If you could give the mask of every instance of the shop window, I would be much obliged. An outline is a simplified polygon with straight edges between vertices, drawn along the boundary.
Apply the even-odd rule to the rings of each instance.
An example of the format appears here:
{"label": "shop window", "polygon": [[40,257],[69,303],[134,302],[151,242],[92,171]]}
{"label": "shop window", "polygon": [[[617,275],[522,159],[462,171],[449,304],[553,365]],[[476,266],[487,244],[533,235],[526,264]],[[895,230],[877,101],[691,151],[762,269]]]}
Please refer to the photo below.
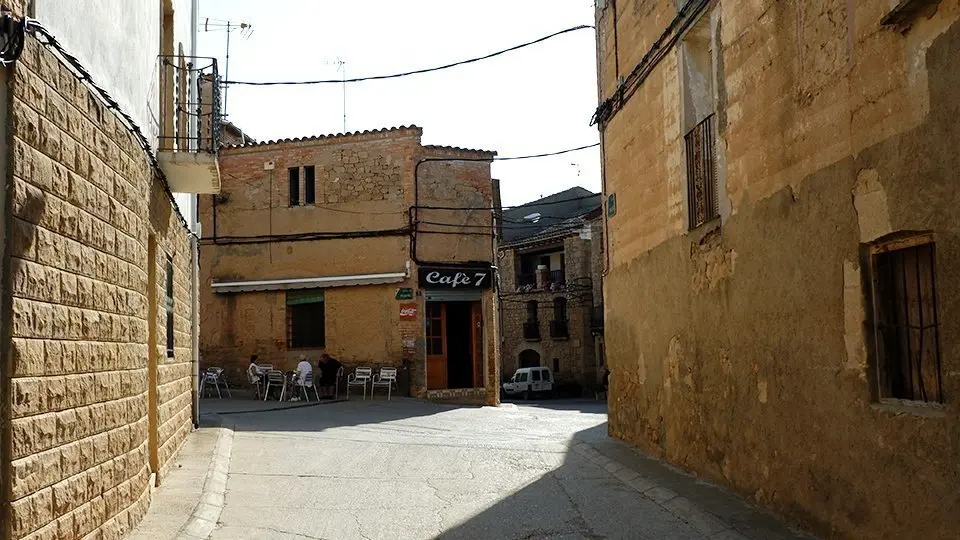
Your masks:
{"label": "shop window", "polygon": [[873,246],[871,266],[874,296],[874,322],[879,390],[879,397],[923,402],[944,403],[936,289],[935,246],[931,235],[915,237]]}
{"label": "shop window", "polygon": [[289,349],[320,348],[325,347],[325,322],[324,295],[322,290],[306,290],[304,291],[291,291],[287,292],[286,308],[287,344]]}

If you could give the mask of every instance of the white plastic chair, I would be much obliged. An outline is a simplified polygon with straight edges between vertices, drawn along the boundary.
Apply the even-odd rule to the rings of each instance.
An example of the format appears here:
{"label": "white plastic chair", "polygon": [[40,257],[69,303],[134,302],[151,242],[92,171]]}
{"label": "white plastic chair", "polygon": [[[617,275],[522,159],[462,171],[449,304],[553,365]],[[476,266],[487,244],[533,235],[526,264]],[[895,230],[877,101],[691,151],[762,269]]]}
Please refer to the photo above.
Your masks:
{"label": "white plastic chair", "polygon": [[313,388],[318,401],[320,401],[319,393],[314,385],[313,371],[305,373],[302,379],[298,377],[296,380],[296,385],[298,388],[298,393],[303,396],[305,400],[309,402],[309,396],[308,389]]}
{"label": "white plastic chair", "polygon": [[200,390],[200,396],[204,395],[207,387],[211,385],[216,389],[218,395],[218,399],[222,399],[220,388],[221,384],[227,392],[228,396],[232,398],[229,386],[225,378],[223,369],[218,367],[210,367],[205,371],[203,372]]}
{"label": "white plastic chair", "polygon": [[280,384],[281,388],[280,402],[281,400],[282,402],[285,395],[286,385],[285,377],[283,371],[272,369],[266,373],[266,388],[264,392],[263,400],[266,401],[270,394],[270,389]]}
{"label": "white plastic chair", "polygon": [[366,367],[357,367],[352,374],[349,375],[347,379],[347,398],[349,399],[350,386],[363,386],[363,398],[365,401],[367,384],[372,379],[372,368]]}
{"label": "white plastic chair", "polygon": [[[339,384],[343,377],[344,370],[343,366],[338,368],[335,376],[334,387],[334,400],[338,399]],[[319,393],[319,388],[325,388],[328,386],[320,386],[318,382],[322,379],[316,378],[314,380],[314,388],[315,392]]]}
{"label": "white plastic chair", "polygon": [[375,388],[378,387],[386,387],[388,392],[388,402],[391,398],[391,390],[397,379],[397,368],[393,367],[381,367],[380,371],[373,379],[371,387],[371,396],[373,399]]}

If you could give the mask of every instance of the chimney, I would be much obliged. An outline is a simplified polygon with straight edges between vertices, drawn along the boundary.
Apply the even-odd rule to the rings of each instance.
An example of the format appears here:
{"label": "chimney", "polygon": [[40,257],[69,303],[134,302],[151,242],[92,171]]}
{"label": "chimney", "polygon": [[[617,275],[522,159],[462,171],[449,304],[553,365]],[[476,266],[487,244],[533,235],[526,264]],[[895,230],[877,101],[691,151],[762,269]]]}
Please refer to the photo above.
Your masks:
{"label": "chimney", "polygon": [[536,285],[537,289],[545,290],[549,287],[549,283],[550,273],[548,266],[542,264],[537,266],[536,273]]}

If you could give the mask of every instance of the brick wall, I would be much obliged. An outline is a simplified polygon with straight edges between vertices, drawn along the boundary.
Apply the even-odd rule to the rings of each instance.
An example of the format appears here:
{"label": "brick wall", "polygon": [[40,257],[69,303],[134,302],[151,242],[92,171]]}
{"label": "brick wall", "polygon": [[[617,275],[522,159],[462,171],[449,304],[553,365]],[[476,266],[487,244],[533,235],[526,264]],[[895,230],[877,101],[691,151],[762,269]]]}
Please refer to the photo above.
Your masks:
{"label": "brick wall", "polygon": [[[174,256],[176,267],[176,355],[168,360],[165,350],[159,361],[159,454],[156,466],[164,468],[183,442],[190,426],[189,252],[187,238],[145,156],[129,132],[55,57],[30,37],[21,60],[12,69],[11,137],[7,142],[12,147],[8,249],[11,299],[6,316],[12,325],[8,361],[10,422],[5,426],[10,488],[3,535],[13,538],[116,538],[137,524],[150,501],[149,399],[147,247],[151,233],[163,249]],[[159,343],[165,343],[164,325],[160,324]]]}
{"label": "brick wall", "polygon": [[[418,294],[411,301],[396,301],[396,288],[417,288],[417,265],[412,263],[410,278],[391,285],[330,288],[325,291],[325,348],[312,350],[287,349],[285,292],[212,293],[213,281],[296,278],[403,272],[411,257],[408,233],[386,237],[289,241],[285,239],[239,244],[228,238],[307,233],[403,229],[409,226],[408,210],[414,203],[414,178],[416,162],[425,157],[463,157],[472,160],[492,153],[420,145],[421,128],[405,127],[352,134],[277,141],[225,149],[220,159],[224,198],[202,197],[199,211],[205,237],[201,247],[201,363],[226,367],[236,382],[242,382],[251,353],[276,366],[293,368],[300,353],[314,359],[324,350],[349,365],[399,365],[406,360],[413,392],[421,396],[426,391],[423,296]],[[431,261],[490,260],[492,256],[491,211],[423,211],[420,219],[449,223],[441,229],[446,233],[479,232],[485,235],[418,234],[418,258]],[[419,170],[421,204],[491,207],[493,186],[488,162],[425,163]],[[291,206],[288,167],[299,167],[302,186],[304,166],[315,167],[316,203]],[[399,320],[400,303],[418,303],[418,315],[415,321]],[[488,295],[484,316],[488,330],[496,319]],[[492,332],[487,335],[487,353],[497,354]],[[498,362],[489,360],[495,375]]]}

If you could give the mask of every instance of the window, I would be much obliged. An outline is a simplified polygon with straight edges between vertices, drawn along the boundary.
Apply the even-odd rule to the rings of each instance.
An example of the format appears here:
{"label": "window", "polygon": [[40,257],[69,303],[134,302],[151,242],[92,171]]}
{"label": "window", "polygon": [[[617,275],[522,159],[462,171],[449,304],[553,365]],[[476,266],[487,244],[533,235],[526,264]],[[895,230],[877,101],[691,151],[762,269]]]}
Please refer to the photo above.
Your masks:
{"label": "window", "polygon": [[560,369],[560,362],[558,358],[554,358],[553,361],[553,369],[554,373],[559,373]]}
{"label": "window", "polygon": [[325,346],[325,326],[324,293],[322,289],[287,291],[286,303],[287,343],[289,349],[316,348],[321,348]]}
{"label": "window", "polygon": [[554,321],[567,321],[567,302],[565,298],[561,297],[554,298],[554,303],[553,307],[554,311]]}
{"label": "window", "polygon": [[527,382],[528,377],[526,372],[522,372],[524,373],[520,373],[517,377],[517,382]]}
{"label": "window", "polygon": [[428,302],[426,305],[426,336],[427,354],[433,356],[442,356],[444,353],[444,329],[443,304],[435,302]]}
{"label": "window", "polygon": [[534,382],[541,381],[541,374],[540,370],[534,370],[530,373],[532,373],[532,379]]}
{"label": "window", "polygon": [[306,166],[304,169],[304,204],[311,205],[315,204],[315,166]]}
{"label": "window", "polygon": [[535,300],[531,300],[527,302],[527,322],[538,322],[538,302]]}
{"label": "window", "polygon": [[710,16],[705,16],[685,35],[682,47],[682,65],[683,94],[682,123],[685,135],[685,149],[687,169],[687,204],[689,229],[693,229],[719,216],[718,207],[715,123],[716,101],[714,97],[714,86],[713,38],[710,25]]}
{"label": "window", "polygon": [[174,358],[174,287],[173,262],[171,257],[167,257],[166,266],[166,290],[165,294],[166,324],[166,340],[167,358]]}
{"label": "window", "polygon": [[300,198],[299,168],[293,167],[288,169],[289,177],[289,196],[290,206],[297,206],[301,205]]}
{"label": "window", "polygon": [[925,235],[875,246],[871,250],[875,336],[879,397],[915,401],[940,403],[944,402],[936,292],[935,247],[932,236]]}

